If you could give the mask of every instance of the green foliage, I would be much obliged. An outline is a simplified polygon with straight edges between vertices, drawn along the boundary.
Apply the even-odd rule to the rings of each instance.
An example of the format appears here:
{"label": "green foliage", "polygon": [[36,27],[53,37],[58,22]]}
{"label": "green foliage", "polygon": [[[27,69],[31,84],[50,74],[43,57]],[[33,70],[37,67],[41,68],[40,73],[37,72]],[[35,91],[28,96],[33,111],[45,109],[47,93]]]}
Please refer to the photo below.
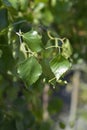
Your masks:
{"label": "green foliage", "polygon": [[50,99],[48,109],[51,115],[52,113],[52,115],[59,112],[60,112],[63,105],[63,104],[62,100],[57,98],[58,97],[52,97],[54,98]]}
{"label": "green foliage", "polygon": [[70,43],[68,39],[66,39],[66,40],[62,46],[62,56],[63,56],[68,59],[72,54],[72,48]]}
{"label": "green foliage", "polygon": [[23,38],[26,43],[32,51],[37,52],[41,51],[42,47],[41,46],[42,41],[41,40],[41,36],[36,32],[38,31],[30,31],[32,32],[28,32],[22,35]]}
{"label": "green foliage", "polygon": [[68,60],[67,60],[63,57],[60,55],[57,56],[53,59],[52,60],[50,63],[50,64],[52,71],[54,74],[57,80],[58,81],[61,76],[70,68],[70,64]]}
{"label": "green foliage", "polygon": [[28,86],[32,85],[35,81],[36,83],[37,78],[38,79],[42,72],[42,70],[40,65],[34,57],[29,57],[31,58],[28,58],[21,63],[20,64],[18,68],[18,72],[21,79],[22,78],[26,84]]}
{"label": "green foliage", "polygon": [[[44,122],[42,117],[43,113],[42,96],[44,85],[47,83],[53,85],[57,82],[59,82],[68,70],[70,69],[71,65],[70,59],[72,58],[75,59],[75,56],[72,57],[72,50],[71,45],[68,39],[60,37],[65,37],[69,38],[71,42],[74,49],[73,48],[74,55],[76,51],[78,55],[86,55],[83,57],[85,60],[87,51],[82,51],[83,45],[83,41],[87,39],[86,35],[85,37],[87,27],[86,16],[85,18],[87,10],[83,12],[83,5],[86,9],[86,0],[82,4],[81,0],[76,2],[71,0],[72,1],[66,0],[57,0],[59,1],[54,0],[48,1],[50,0],[43,0],[41,1],[37,0],[33,1],[25,0],[1,0],[0,3],[0,130],[26,130],[30,129],[33,130],[37,130],[50,129],[50,122]],[[49,105],[48,110],[51,113],[49,114],[58,112],[57,109],[62,107],[61,101],[55,99],[50,103],[54,106]],[[82,31],[84,32],[82,36]],[[76,21],[73,20],[76,19]],[[84,28],[84,30],[81,29]],[[81,18],[80,16],[81,13]],[[50,92],[51,94],[51,89]]]}

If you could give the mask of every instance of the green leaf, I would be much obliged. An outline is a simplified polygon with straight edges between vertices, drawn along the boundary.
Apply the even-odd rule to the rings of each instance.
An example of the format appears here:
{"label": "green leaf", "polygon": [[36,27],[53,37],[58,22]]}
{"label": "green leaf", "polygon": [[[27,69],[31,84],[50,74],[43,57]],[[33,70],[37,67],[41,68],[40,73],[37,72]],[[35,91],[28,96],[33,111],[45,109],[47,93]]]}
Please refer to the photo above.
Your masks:
{"label": "green leaf", "polygon": [[29,86],[33,84],[33,83],[37,81],[42,72],[41,66],[40,65],[37,60],[33,57],[29,57],[31,58],[28,58],[21,63],[18,68],[18,72],[21,79],[22,78],[28,87]]}
{"label": "green leaf", "polygon": [[50,63],[50,65],[51,69],[55,76],[58,81],[60,77],[71,67],[71,63],[66,59],[62,56],[60,55],[57,56],[53,59],[52,60]]}
{"label": "green leaf", "polygon": [[41,36],[36,32],[38,31],[31,31],[26,33],[25,33],[21,36],[23,36],[23,39],[32,51],[37,52],[41,51],[42,47],[41,43],[42,45]]}
{"label": "green leaf", "polygon": [[62,46],[62,57],[63,55],[66,59],[69,58],[72,54],[72,48],[70,43],[68,39],[67,38]]}
{"label": "green leaf", "polygon": [[3,8],[4,9],[0,9],[0,31],[7,27],[8,25],[8,20],[7,9]]}

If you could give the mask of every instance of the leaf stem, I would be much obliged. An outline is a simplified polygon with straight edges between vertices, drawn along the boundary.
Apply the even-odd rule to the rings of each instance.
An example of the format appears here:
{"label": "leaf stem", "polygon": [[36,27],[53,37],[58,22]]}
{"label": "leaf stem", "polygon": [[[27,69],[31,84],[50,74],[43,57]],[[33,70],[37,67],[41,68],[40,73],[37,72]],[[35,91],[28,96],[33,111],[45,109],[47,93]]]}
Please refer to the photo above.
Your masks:
{"label": "leaf stem", "polygon": [[51,79],[50,78],[49,83],[56,79],[56,77],[55,77]]}

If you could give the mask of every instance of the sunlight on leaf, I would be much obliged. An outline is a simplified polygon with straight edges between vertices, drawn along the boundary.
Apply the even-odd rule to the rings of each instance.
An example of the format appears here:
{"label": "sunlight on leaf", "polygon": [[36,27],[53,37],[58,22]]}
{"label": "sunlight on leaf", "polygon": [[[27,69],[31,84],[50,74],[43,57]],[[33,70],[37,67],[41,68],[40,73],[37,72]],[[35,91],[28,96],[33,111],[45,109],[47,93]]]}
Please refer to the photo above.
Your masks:
{"label": "sunlight on leaf", "polygon": [[66,39],[62,46],[62,56],[64,56],[67,60],[72,54],[72,48],[70,43],[68,39]]}
{"label": "sunlight on leaf", "polygon": [[37,31],[31,31],[26,33],[25,33],[21,36],[23,36],[23,39],[32,51],[37,52],[41,51],[42,49],[42,44],[41,37],[38,33]]}
{"label": "sunlight on leaf", "polygon": [[58,81],[60,77],[70,68],[71,64],[71,63],[62,56],[60,55],[57,56],[53,59],[52,60],[50,63],[50,65],[51,69],[55,76]]}

